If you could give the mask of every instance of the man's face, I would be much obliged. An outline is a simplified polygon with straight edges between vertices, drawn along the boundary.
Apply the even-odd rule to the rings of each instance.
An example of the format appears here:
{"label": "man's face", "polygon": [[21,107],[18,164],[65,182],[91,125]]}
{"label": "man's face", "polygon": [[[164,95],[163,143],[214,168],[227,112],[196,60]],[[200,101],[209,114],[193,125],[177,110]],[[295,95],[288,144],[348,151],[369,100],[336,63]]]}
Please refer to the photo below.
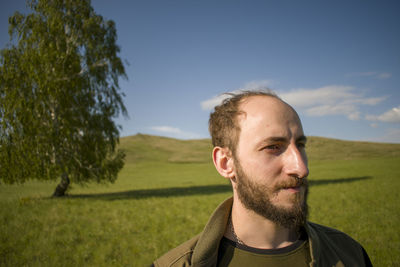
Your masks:
{"label": "man's face", "polygon": [[249,98],[240,106],[244,114],[239,116],[238,120],[241,130],[235,156],[235,176],[234,189],[239,199],[246,208],[286,228],[298,227],[304,224],[307,214],[307,207],[306,200],[308,188],[306,178],[308,174],[307,161],[305,150],[305,139],[300,121],[295,111],[279,100],[271,97],[258,96]]}

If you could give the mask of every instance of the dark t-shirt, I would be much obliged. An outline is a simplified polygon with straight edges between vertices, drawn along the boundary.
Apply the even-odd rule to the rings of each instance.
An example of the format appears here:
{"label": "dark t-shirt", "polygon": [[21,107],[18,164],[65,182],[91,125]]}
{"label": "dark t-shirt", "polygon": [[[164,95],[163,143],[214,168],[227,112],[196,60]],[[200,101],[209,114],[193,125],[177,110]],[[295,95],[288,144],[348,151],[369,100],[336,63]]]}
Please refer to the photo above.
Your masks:
{"label": "dark t-shirt", "polygon": [[239,266],[237,267],[250,266],[254,267],[263,266],[289,266],[293,267],[302,266],[309,266],[309,262],[311,262],[309,243],[306,237],[302,236],[303,237],[291,245],[283,248],[275,249],[258,249],[239,244],[224,237],[221,241],[218,256],[218,262],[217,266],[221,267],[230,266]]}

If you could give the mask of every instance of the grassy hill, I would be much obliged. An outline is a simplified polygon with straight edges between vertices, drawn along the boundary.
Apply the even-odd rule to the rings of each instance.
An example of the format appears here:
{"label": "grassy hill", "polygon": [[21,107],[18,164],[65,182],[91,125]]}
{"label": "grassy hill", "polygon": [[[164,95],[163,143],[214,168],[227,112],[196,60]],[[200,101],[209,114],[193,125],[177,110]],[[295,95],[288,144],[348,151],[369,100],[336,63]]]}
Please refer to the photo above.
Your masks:
{"label": "grassy hill", "polygon": [[[148,135],[139,134],[137,135],[121,138],[120,147],[126,151],[127,157],[127,163],[131,163],[141,161],[159,161],[175,163],[200,163],[211,162],[211,153],[212,147],[210,139],[188,140],[179,140],[171,138]],[[400,156],[400,144],[346,141],[313,136],[308,138],[307,149],[307,154],[310,161],[319,160],[348,160],[360,158],[389,157],[393,157]]]}
{"label": "grassy hill", "polygon": [[[116,182],[110,185],[90,184],[85,188],[73,185],[67,197],[60,199],[49,198],[57,182],[47,182],[31,181],[23,185],[0,185],[0,266],[148,266],[156,258],[201,231],[216,206],[232,194],[230,184],[216,172],[211,160],[211,142],[207,139],[186,141],[147,135],[135,135],[121,139],[120,146],[127,154],[126,163]],[[344,141],[310,136],[307,148],[310,165],[310,193],[309,198],[310,220],[342,230],[361,243],[369,254],[374,266],[397,266],[400,261],[398,250],[400,246],[400,213],[398,207],[400,200],[400,144],[386,144]]]}
{"label": "grassy hill", "polygon": [[378,143],[368,142],[348,141],[319,137],[309,137],[306,150],[310,161],[315,160],[346,160],[367,158],[386,157],[395,157],[400,156],[400,144]]}
{"label": "grassy hill", "polygon": [[121,138],[120,143],[120,147],[125,151],[127,156],[126,161],[128,163],[141,162],[145,161],[183,163],[199,163],[210,162],[211,152],[212,148],[210,139],[190,140],[181,140],[169,138],[149,135],[137,134],[137,135]]}

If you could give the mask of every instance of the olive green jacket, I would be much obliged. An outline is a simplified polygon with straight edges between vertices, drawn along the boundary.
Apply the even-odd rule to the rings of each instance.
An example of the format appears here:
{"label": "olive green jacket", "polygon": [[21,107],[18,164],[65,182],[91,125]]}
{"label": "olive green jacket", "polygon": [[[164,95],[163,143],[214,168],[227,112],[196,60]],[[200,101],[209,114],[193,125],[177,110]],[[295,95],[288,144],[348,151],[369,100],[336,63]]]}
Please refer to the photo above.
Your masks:
{"label": "olive green jacket", "polygon": [[[225,232],[229,217],[232,205],[232,198],[229,198],[218,207],[213,214],[205,227],[203,232],[168,252],[153,263],[154,267],[175,267],[179,266],[208,267],[217,266],[218,250],[220,242]],[[307,232],[310,244],[310,252],[312,260],[309,266],[371,266],[369,259],[361,245],[350,237],[340,231],[323,226],[314,223],[308,222],[305,228]]]}

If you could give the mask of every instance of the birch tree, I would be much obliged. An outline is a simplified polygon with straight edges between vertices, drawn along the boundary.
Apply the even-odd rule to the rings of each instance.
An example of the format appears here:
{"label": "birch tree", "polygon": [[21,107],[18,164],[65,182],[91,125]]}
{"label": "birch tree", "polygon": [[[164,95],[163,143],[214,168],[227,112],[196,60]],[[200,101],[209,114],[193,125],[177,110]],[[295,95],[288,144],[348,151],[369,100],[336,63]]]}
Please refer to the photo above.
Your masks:
{"label": "birch tree", "polygon": [[124,163],[124,153],[117,148],[120,128],[113,120],[121,113],[127,115],[119,85],[119,78],[126,78],[123,62],[118,55],[120,49],[116,42],[117,37],[115,23],[95,13],[89,0],[31,0],[27,4],[32,12],[26,15],[17,12],[9,18],[9,27],[10,43],[1,51],[0,58],[0,183],[22,183],[31,179],[47,180],[62,179],[52,196],[63,196],[70,183],[84,184],[92,181],[99,182],[114,182]]}

